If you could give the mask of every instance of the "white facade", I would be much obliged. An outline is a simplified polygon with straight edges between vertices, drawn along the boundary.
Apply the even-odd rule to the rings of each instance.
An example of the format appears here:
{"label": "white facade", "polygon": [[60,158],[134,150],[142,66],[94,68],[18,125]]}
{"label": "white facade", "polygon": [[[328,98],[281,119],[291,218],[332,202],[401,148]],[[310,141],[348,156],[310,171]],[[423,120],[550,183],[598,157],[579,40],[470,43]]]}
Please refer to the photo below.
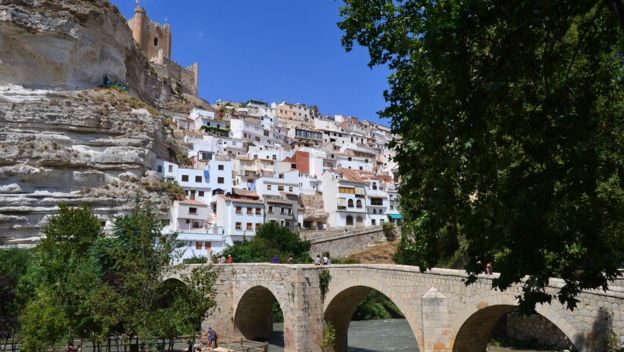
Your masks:
{"label": "white facade", "polygon": [[341,154],[337,153],[339,154],[335,154],[336,166],[337,168],[341,168],[372,172],[374,167],[374,160],[367,157],[364,157],[352,155]]}
{"label": "white facade", "polygon": [[284,173],[280,173],[269,177],[261,177],[256,180],[256,191],[261,197],[268,196],[278,196],[285,193],[298,195],[300,194],[299,177],[299,172],[296,170]]}
{"label": "white facade", "polygon": [[168,233],[177,232],[177,240],[181,246],[177,250],[177,261],[181,262],[185,259],[196,257],[207,257],[214,254],[220,253],[224,248],[224,240],[223,231],[216,226],[213,222],[211,211],[208,205],[198,201],[190,200],[192,201],[175,201],[170,211],[170,217],[169,224],[163,229],[163,233]]}
{"label": "white facade", "polygon": [[329,215],[327,222],[329,226],[333,228],[354,227],[363,227],[369,224],[366,207],[366,182],[356,182],[343,179],[340,175],[332,172],[325,172],[321,178],[322,183],[321,186],[323,198],[324,209]]}
{"label": "white facade", "polygon": [[262,225],[264,217],[264,202],[257,200],[232,198],[223,195],[215,196],[216,214],[216,224],[224,230],[226,245],[231,245],[242,242],[244,239],[249,240],[255,236],[256,230]]}

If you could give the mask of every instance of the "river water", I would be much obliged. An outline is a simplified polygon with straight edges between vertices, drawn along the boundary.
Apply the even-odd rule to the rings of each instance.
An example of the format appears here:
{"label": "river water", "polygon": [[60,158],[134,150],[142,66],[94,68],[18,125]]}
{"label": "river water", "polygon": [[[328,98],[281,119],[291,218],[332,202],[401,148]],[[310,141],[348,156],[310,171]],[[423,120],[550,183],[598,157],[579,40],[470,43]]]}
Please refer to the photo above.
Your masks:
{"label": "river water", "polygon": [[[351,321],[348,334],[349,348],[349,352],[370,352],[375,351],[410,352],[414,352],[418,351],[415,338],[406,320],[402,319],[391,319],[387,320]],[[271,352],[283,351],[282,342],[277,342],[270,345],[269,350]],[[275,335],[278,339],[282,336],[283,324],[274,324]]]}
{"label": "river water", "polygon": [[[387,320],[351,321],[348,334],[349,348],[349,352],[371,352],[375,351],[386,352],[414,352],[418,351],[415,338],[406,320],[402,319],[391,319]],[[269,347],[269,352],[279,352],[284,351],[283,344],[283,324],[277,322],[274,326],[273,342]],[[503,348],[496,348],[490,347],[487,351],[494,352],[536,352],[538,351]]]}

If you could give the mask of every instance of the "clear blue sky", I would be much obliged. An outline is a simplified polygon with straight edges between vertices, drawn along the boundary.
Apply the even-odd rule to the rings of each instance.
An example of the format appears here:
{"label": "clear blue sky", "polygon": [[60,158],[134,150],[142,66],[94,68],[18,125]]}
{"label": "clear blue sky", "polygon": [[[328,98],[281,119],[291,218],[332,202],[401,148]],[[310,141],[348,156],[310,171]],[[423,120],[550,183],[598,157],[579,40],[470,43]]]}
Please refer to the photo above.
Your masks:
{"label": "clear blue sky", "polygon": [[[340,20],[338,12],[342,2],[336,0],[143,0],[141,4],[146,8],[149,18],[162,23],[166,17],[172,28],[172,58],[184,67],[198,61],[200,68],[200,95],[211,103],[219,99],[237,101],[257,99],[269,102],[282,100],[318,105],[322,114],[330,115],[337,114],[352,115],[367,120],[390,124],[387,119],[380,120],[377,114],[385,105],[382,93],[387,86],[386,77],[388,73],[387,68],[368,69],[368,52],[360,46],[349,53],[345,52],[340,43],[342,33],[335,24]],[[134,0],[111,0],[128,19],[133,14]]]}

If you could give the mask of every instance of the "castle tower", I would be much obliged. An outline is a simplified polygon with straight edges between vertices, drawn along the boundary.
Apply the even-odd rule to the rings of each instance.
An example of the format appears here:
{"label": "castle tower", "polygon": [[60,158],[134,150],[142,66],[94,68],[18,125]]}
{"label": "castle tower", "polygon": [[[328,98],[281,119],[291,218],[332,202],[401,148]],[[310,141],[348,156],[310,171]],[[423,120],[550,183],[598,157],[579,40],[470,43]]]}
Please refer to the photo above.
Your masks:
{"label": "castle tower", "polygon": [[160,63],[164,62],[164,59],[170,59],[171,55],[171,30],[168,24],[161,24],[151,21],[148,17],[145,9],[137,5],[134,12],[134,17],[127,22],[131,29],[134,40],[147,58],[151,60],[155,60]]}

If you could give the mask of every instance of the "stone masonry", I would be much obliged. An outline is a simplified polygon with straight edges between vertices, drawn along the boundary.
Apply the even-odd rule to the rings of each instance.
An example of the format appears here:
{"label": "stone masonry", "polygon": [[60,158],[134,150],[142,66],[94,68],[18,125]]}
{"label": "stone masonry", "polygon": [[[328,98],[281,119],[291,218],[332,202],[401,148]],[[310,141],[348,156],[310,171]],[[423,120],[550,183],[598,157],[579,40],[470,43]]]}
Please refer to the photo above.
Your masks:
{"label": "stone masonry", "polygon": [[[340,229],[331,232],[327,231],[305,232],[302,238],[310,241],[311,246],[310,253],[313,256],[327,252],[329,253],[331,258],[345,258],[371,245],[387,242],[389,237],[384,232],[381,226],[372,226],[367,228],[357,229]],[[322,233],[321,237],[316,233]]]}
{"label": "stone masonry", "polygon": [[[218,305],[205,320],[204,327],[214,326],[223,338],[266,339],[271,331],[270,311],[273,301],[277,300],[284,314],[284,333],[285,351],[319,351],[324,321],[331,322],[336,329],[336,351],[347,351],[347,334],[351,315],[360,301],[370,290],[375,289],[388,297],[401,309],[415,335],[419,351],[430,352],[483,352],[493,329],[500,317],[509,312],[517,305],[516,297],[521,291],[521,286],[515,286],[504,292],[491,290],[491,281],[496,275],[482,276],[473,285],[465,286],[466,274],[461,270],[435,269],[423,273],[416,267],[396,265],[334,265],[326,268],[307,265],[234,264],[212,267],[220,273],[216,288]],[[572,312],[557,302],[536,307],[537,312],[560,330],[577,350],[583,352],[604,351],[603,344],[608,333],[615,333],[617,338],[624,335],[624,288],[614,286],[608,291],[588,291],[580,294],[578,307]],[[329,270],[331,279],[324,296],[321,293],[319,274],[321,270]],[[562,280],[552,279],[548,291],[552,292],[563,285]],[[195,266],[186,266],[185,270],[189,270]]]}

